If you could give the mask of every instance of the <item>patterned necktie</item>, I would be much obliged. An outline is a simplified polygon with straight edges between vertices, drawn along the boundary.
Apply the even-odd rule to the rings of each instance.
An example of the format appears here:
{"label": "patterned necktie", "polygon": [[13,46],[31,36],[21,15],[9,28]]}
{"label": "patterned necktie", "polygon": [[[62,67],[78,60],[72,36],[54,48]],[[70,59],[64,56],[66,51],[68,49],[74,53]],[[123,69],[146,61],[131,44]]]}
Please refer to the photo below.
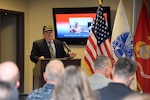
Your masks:
{"label": "patterned necktie", "polygon": [[54,52],[53,48],[50,41],[49,43],[48,41],[49,46],[49,50],[50,52],[51,58],[54,58]]}

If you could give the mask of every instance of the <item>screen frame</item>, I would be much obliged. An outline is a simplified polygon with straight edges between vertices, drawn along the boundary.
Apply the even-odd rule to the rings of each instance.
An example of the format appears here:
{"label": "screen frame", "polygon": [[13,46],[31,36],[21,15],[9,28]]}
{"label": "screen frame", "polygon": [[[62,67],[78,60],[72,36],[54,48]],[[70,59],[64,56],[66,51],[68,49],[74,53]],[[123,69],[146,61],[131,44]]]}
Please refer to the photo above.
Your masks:
{"label": "screen frame", "polygon": [[[55,35],[55,39],[62,41],[64,41],[68,44],[73,45],[86,45],[88,37],[86,38],[59,38],[58,35],[57,31],[56,14],[71,14],[86,13],[95,13],[95,15],[98,7],[78,7],[76,8],[53,8],[53,13],[54,27]],[[104,6],[103,9],[104,9],[104,13],[108,13],[107,14],[108,28],[111,35],[111,28],[110,13],[110,7],[108,6]]]}

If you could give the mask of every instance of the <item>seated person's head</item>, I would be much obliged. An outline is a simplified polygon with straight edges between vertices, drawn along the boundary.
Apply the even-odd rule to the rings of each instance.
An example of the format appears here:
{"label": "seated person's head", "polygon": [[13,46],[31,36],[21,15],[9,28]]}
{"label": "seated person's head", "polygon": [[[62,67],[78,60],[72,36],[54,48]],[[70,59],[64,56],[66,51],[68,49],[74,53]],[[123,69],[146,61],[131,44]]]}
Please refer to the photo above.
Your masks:
{"label": "seated person's head", "polygon": [[1,81],[5,81],[10,83],[17,88],[20,86],[20,82],[19,81],[20,75],[18,67],[14,62],[10,61],[5,61],[7,62],[2,62],[0,65],[0,79]]}
{"label": "seated person's head", "polygon": [[122,81],[123,82],[124,81],[126,85],[130,85],[130,84],[134,77],[134,75],[136,71],[137,67],[136,62],[129,58],[119,58],[114,68],[113,78],[117,79],[117,81]]}
{"label": "seated person's head", "polygon": [[19,95],[17,89],[13,86],[11,86],[13,85],[7,82],[4,82],[0,81],[0,100],[19,100]]}
{"label": "seated person's head", "polygon": [[110,77],[110,75],[112,71],[112,66],[111,61],[109,57],[104,55],[101,55],[97,57],[94,61],[94,67],[95,73],[100,73],[106,76],[106,77]]}
{"label": "seated person's head", "polygon": [[89,85],[88,80],[86,75],[81,68],[74,65],[69,65],[71,66],[67,66],[64,72],[60,78],[59,77],[59,82],[57,84],[53,93],[54,93],[53,96],[54,100],[93,100],[92,98],[92,94],[91,89]]}
{"label": "seated person's head", "polygon": [[64,70],[64,63],[63,65],[62,61],[58,60],[51,60],[46,66],[45,71],[43,75],[46,82],[52,84],[56,84],[57,81],[59,77]]}
{"label": "seated person's head", "polygon": [[131,94],[127,96],[122,100],[150,100],[150,95],[148,94]]}

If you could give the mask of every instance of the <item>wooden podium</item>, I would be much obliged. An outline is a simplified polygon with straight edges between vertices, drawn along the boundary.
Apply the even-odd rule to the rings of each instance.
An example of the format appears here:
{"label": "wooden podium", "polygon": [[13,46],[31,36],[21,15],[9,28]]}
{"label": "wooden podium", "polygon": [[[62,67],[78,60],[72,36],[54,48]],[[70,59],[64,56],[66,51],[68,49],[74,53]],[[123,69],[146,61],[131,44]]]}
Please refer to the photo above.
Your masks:
{"label": "wooden podium", "polygon": [[[33,89],[35,89],[43,86],[45,82],[43,77],[43,73],[45,70],[46,65],[50,60],[54,60],[50,58],[46,58],[42,60],[40,60],[38,61],[33,70]],[[66,66],[70,65],[74,65],[81,66],[81,59],[74,59],[60,58],[55,58],[61,60],[64,64]]]}

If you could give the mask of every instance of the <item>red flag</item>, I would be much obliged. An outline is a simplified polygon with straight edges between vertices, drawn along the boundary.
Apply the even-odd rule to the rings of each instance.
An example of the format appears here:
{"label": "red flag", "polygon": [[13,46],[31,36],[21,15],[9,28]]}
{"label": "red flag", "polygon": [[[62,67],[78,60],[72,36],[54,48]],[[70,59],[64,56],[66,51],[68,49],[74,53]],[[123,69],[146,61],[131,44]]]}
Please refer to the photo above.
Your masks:
{"label": "red flag", "polygon": [[97,10],[97,12],[96,17],[92,26],[92,27],[87,43],[85,52],[84,59],[85,68],[87,72],[89,75],[93,74],[94,70],[93,69],[93,62],[98,55],[104,55],[108,56],[112,58],[110,44],[110,34],[108,28],[107,22],[106,22],[102,6],[100,5]]}
{"label": "red flag", "polygon": [[137,78],[138,82],[141,87],[143,91],[143,92],[148,93],[150,93],[150,17],[148,15],[148,9],[147,0],[143,0],[143,3],[140,14],[137,25],[134,37],[134,49],[136,60],[138,64],[137,74]]}

